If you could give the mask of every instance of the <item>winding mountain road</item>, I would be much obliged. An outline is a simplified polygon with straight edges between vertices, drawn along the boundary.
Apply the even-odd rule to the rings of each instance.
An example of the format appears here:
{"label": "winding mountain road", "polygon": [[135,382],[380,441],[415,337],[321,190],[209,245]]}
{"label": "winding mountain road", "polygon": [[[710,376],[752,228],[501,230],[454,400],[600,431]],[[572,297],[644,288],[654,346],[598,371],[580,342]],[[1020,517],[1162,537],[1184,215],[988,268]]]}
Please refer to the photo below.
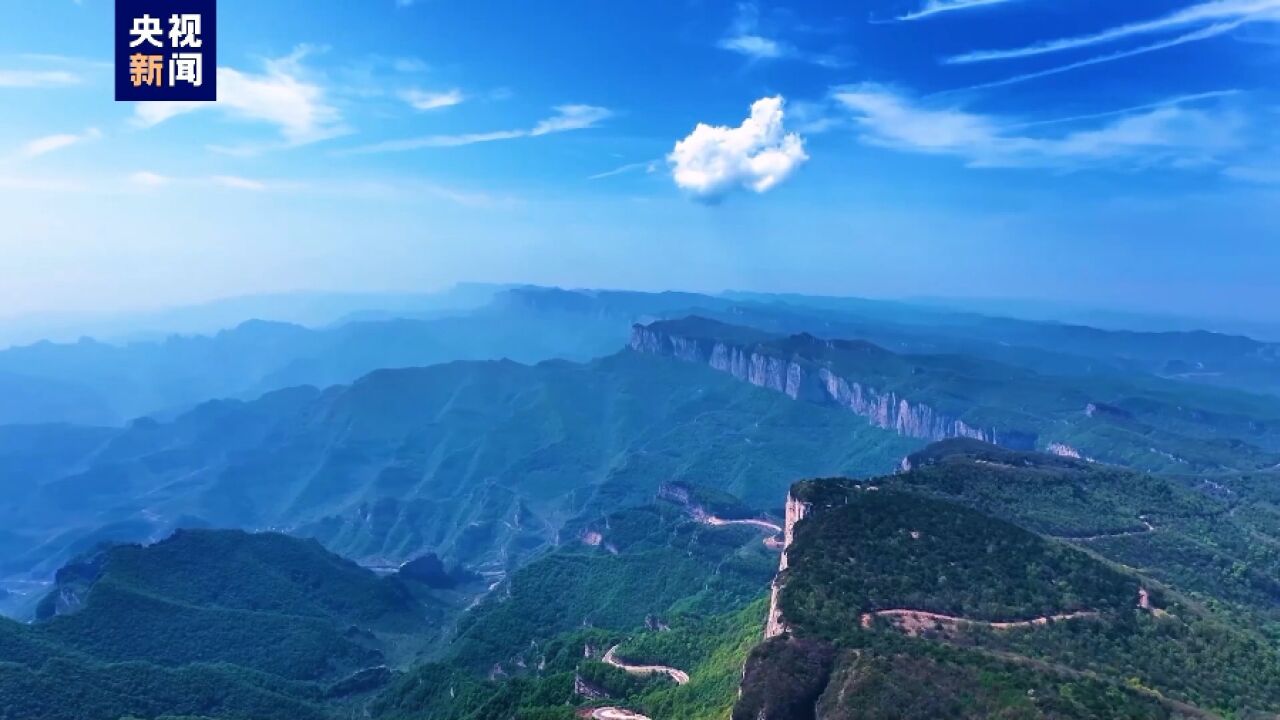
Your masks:
{"label": "winding mountain road", "polygon": [[679,685],[683,685],[689,682],[690,678],[686,672],[672,667],[660,665],[642,665],[632,664],[616,657],[617,644],[609,649],[601,661],[634,675],[643,675],[664,674],[668,676]]}
{"label": "winding mountain road", "polygon": [[1150,534],[1156,532],[1156,527],[1144,517],[1138,518],[1145,528],[1141,530],[1129,530],[1098,534],[1090,536],[1076,537],[1060,536],[1056,539],[1064,540],[1070,542],[1087,542],[1115,538],[1136,536]]}
{"label": "winding mountain road", "polygon": [[590,716],[593,720],[653,720],[647,716],[623,708],[610,706],[597,708],[593,710]]}
{"label": "winding mountain road", "polygon": [[756,519],[749,519],[731,520],[725,519],[712,515],[708,515],[702,520],[705,524],[713,526],[747,525],[759,528],[775,534],[782,534],[783,528],[777,524],[762,520]]}
{"label": "winding mountain road", "polygon": [[1003,630],[1040,626],[1053,622],[1099,616],[1097,611],[1082,611],[1037,617],[1025,620],[1007,621],[985,621],[918,610],[904,609],[889,609],[862,614],[861,625],[865,628],[870,627],[875,617],[891,617],[906,633],[914,635],[935,624],[955,626],[962,625],[974,625]]}

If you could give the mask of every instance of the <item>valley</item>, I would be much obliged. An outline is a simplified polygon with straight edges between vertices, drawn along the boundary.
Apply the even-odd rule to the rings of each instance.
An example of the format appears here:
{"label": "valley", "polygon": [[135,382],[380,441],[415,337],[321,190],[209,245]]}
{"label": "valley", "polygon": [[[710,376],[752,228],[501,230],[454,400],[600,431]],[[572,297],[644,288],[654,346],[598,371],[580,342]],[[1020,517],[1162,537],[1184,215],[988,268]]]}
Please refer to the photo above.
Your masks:
{"label": "valley", "polygon": [[[210,400],[112,425],[0,424],[0,563],[9,593],[0,604],[25,622],[0,624],[0,697],[22,717],[156,720],[175,714],[227,720],[311,719],[432,720],[841,720],[854,717],[1253,718],[1280,711],[1280,657],[1272,650],[1280,600],[1280,500],[1274,489],[1280,455],[1280,400],[1175,378],[1107,355],[1117,338],[1069,348],[1112,358],[1104,368],[1080,373],[1049,340],[1071,331],[978,321],[886,306],[833,307],[824,301],[520,289],[505,291],[467,317],[498,330],[514,323],[544,337],[536,347],[516,339],[530,363],[467,356],[505,353],[502,347],[401,356],[414,367],[382,367],[388,356],[360,351],[367,364],[310,376],[322,382]],[[987,345],[995,326],[1045,346]],[[1170,347],[1152,336],[1149,358]]]}

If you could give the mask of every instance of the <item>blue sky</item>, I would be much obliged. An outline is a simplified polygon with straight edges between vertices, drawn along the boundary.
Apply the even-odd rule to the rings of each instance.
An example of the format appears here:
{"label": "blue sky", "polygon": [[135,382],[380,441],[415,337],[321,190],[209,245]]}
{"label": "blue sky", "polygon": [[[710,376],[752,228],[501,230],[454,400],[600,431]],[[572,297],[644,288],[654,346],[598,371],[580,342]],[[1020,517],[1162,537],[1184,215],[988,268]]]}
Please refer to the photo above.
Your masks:
{"label": "blue sky", "polygon": [[215,106],[113,102],[109,0],[0,0],[0,314],[155,307],[244,293],[299,289],[426,290],[465,280],[640,288],[748,289],[879,296],[938,295],[1054,299],[1115,308],[1276,319],[1280,312],[1280,0],[888,0],[863,3],[607,2],[580,0],[534,3],[439,0],[219,0],[219,103]]}

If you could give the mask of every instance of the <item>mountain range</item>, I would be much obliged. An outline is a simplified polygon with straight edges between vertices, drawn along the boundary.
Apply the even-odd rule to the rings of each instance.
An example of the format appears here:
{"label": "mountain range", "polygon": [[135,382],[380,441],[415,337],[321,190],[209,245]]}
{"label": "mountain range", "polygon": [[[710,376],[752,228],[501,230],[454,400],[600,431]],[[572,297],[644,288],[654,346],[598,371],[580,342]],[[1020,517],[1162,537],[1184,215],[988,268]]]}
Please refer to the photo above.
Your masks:
{"label": "mountain range", "polygon": [[[827,339],[861,339],[899,354],[954,354],[1047,374],[1150,381],[1160,387],[1166,379],[1280,396],[1280,345],[1209,332],[1130,332],[1000,318],[893,302],[788,296],[580,291],[524,287],[503,289],[466,288],[451,297],[455,308],[413,312],[412,305],[391,302],[392,311],[347,312],[339,322],[310,327],[286,322],[254,320],[208,335],[180,335],[121,343],[84,339],[71,343],[42,342],[0,350],[0,389],[10,401],[0,408],[0,424],[70,423],[118,425],[143,415],[171,416],[210,398],[251,399],[271,390],[306,384],[322,387],[350,382],[376,369],[430,365],[448,361],[509,359],[529,363],[555,358],[583,361],[613,352],[626,341],[633,323],[696,316],[784,335],[806,333]],[[443,299],[431,307],[448,307]]]}
{"label": "mountain range", "polygon": [[213,335],[118,343],[46,343],[0,351],[0,384],[9,382],[0,436],[0,608],[26,622],[0,621],[0,718],[340,718],[756,720],[875,718],[1256,718],[1280,713],[1280,657],[1273,651],[1280,598],[1280,375],[1275,344],[1206,332],[1129,332],[1001,318],[923,305],[801,296],[584,291],[493,287],[463,310],[350,311],[337,323],[314,327],[253,320]]}

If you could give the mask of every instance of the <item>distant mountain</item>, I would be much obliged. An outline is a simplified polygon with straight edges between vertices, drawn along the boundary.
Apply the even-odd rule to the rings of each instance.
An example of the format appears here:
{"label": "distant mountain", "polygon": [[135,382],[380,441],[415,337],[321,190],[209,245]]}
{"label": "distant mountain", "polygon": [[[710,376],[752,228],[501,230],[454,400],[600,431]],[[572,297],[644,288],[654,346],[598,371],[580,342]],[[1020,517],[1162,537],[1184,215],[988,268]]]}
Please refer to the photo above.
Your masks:
{"label": "distant mountain", "polygon": [[585,360],[612,353],[623,344],[632,321],[651,317],[649,310],[686,302],[690,298],[621,294],[608,298],[564,291],[534,289],[506,292],[480,310],[430,319],[388,318],[350,322],[330,328],[314,329],[292,324],[253,320],[210,336],[173,336],[163,340],[117,345],[86,339],[70,344],[43,343],[0,351],[0,390],[14,386],[0,410],[0,425],[51,422],[116,425],[139,416],[179,412],[214,397],[250,399],[268,391],[299,385],[326,386],[348,382],[377,369],[424,366],[457,360],[510,359],[526,363],[555,358]]}
{"label": "distant mountain", "polygon": [[489,298],[481,308],[456,308],[445,313],[385,310],[348,314],[340,324],[317,328],[264,320],[244,321],[211,335],[175,336],[120,345],[87,339],[74,343],[42,343],[0,351],[0,388],[11,401],[0,407],[0,424],[52,422],[117,425],[144,414],[169,416],[210,398],[251,398],[272,390],[306,383],[320,387],[348,382],[379,368],[423,366],[456,360],[511,359],[527,363],[556,358],[582,361],[611,353],[625,340],[632,324],[697,315],[777,334],[807,333],[822,338],[862,339],[901,354],[962,354],[1051,375],[1125,378],[1164,392],[1194,393],[1196,385],[1215,385],[1258,393],[1280,394],[1280,345],[1206,332],[1138,333],[1005,319],[881,301],[797,296],[735,296],[728,298],[676,292],[651,293],[525,287],[502,290],[478,288],[461,295],[473,302]]}
{"label": "distant mountain", "polygon": [[1280,342],[1280,318],[1267,318],[1260,315],[1232,318],[1179,315],[1150,311],[1108,309],[1078,303],[1022,299],[925,297],[911,297],[904,302],[947,310],[967,312],[1039,322],[1047,322],[1089,326],[1101,329],[1157,333],[1207,331],[1231,335],[1243,335],[1269,342]]}
{"label": "distant mountain", "polygon": [[978,439],[1015,449],[1035,449],[1154,470],[1260,469],[1280,463],[1280,405],[1274,401],[1192,387],[1158,386],[1146,377],[1049,375],[1014,366],[957,355],[900,355],[863,340],[822,339],[804,332],[786,337],[697,317],[635,326],[630,343],[632,350],[706,366],[744,382],[824,407],[837,407],[866,419],[867,423],[905,436],[930,441],[958,437]]}
{"label": "distant mountain", "polygon": [[256,294],[224,298],[203,303],[159,309],[108,313],[51,313],[0,317],[0,349],[13,345],[24,345],[41,341],[72,342],[84,337],[93,337],[111,344],[159,340],[172,335],[212,334],[254,318],[272,322],[317,327],[324,327],[358,317],[383,319],[420,316],[432,313],[466,311],[486,304],[494,294],[515,286],[477,283],[462,283],[439,292],[380,293],[304,291]]}
{"label": "distant mountain", "polygon": [[1247,337],[1191,328],[1156,331],[1116,323],[1105,329],[1044,319],[1015,319],[998,303],[982,306],[989,315],[965,310],[963,306],[785,294],[731,293],[726,296],[753,308],[751,312],[732,315],[707,315],[732,324],[748,325],[783,334],[806,332],[825,338],[861,338],[899,353],[958,353],[995,360],[1050,374],[1140,374],[1280,396],[1280,341],[1264,342]]}
{"label": "distant mountain", "polygon": [[913,456],[907,473],[865,481],[809,481],[796,484],[789,493],[785,547],[765,641],[752,652],[733,718],[765,719],[926,718],[1264,717],[1280,710],[1280,656],[1262,630],[1275,614],[1275,558],[1249,538],[1276,537],[1280,529],[1273,516],[1256,515],[1262,499],[1238,491],[1234,481],[1207,496],[1202,485],[1097,467],[1079,461],[1011,451],[956,439]]}
{"label": "distant mountain", "polygon": [[[209,401],[170,422],[140,420],[107,434],[67,429],[81,441],[60,440],[55,429],[31,449],[68,447],[58,463],[30,475],[6,472],[3,481],[15,489],[0,500],[0,524],[15,536],[0,563],[6,574],[33,572],[42,577],[101,538],[139,540],[165,536],[175,524],[283,530],[321,540],[330,549],[374,565],[387,565],[435,551],[447,563],[507,570],[556,540],[567,522],[578,515],[647,502],[665,480],[693,481],[740,496],[755,508],[775,504],[792,477],[818,474],[883,472],[922,443],[882,431],[836,408],[812,408],[701,367],[628,352],[584,364],[557,361],[528,366],[510,362],[466,362],[372,373],[351,385],[320,390],[304,387],[274,392],[252,402]],[[40,464],[16,449],[4,462],[12,469]]]}
{"label": "distant mountain", "polygon": [[95,551],[59,570],[57,584],[42,604],[42,621],[26,626],[0,619],[0,705],[8,717],[89,720],[113,720],[125,716],[189,715],[264,720],[332,717],[331,706],[346,694],[366,693],[389,680],[387,665],[402,665],[443,630],[446,616],[456,612],[392,578],[381,578],[323,550],[317,543],[271,534],[253,535],[232,531],[182,531],[150,547],[117,546]]}

